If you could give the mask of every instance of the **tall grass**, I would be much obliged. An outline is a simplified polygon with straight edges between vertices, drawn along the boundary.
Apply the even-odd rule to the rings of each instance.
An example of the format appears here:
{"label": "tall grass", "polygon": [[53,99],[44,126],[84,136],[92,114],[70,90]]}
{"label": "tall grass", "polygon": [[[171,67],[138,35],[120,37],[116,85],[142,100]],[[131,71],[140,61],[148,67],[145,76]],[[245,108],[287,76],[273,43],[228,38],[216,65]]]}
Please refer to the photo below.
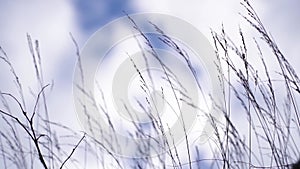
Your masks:
{"label": "tall grass", "polygon": [[[0,144],[1,168],[88,168],[92,165],[101,168],[223,168],[300,168],[296,162],[300,156],[299,145],[300,127],[299,108],[300,80],[295,70],[265,27],[248,0],[243,0],[241,4],[245,10],[246,15],[241,15],[251,28],[257,32],[257,37],[247,37],[241,28],[237,31],[240,41],[233,41],[222,26],[220,33],[213,30],[211,32],[217,58],[216,68],[219,72],[219,83],[223,90],[224,99],[222,104],[212,101],[213,106],[221,113],[222,117],[218,118],[209,114],[205,114],[213,131],[211,137],[203,144],[191,142],[189,136],[180,106],[182,101],[197,111],[201,111],[201,107],[199,107],[189,100],[189,96],[174,72],[163,60],[158,54],[149,37],[142,31],[134,20],[128,15],[128,19],[139,33],[141,38],[135,37],[143,54],[143,59],[147,66],[150,59],[157,60],[163,71],[163,79],[168,85],[176,101],[176,105],[169,105],[174,109],[179,109],[178,118],[182,127],[184,149],[178,147],[170,127],[164,127],[158,106],[154,104],[157,98],[150,92],[155,83],[153,75],[148,68],[146,73],[151,82],[148,82],[133,57],[129,55],[130,60],[141,81],[141,87],[144,92],[147,104],[142,104],[142,100],[136,100],[138,104],[151,121],[152,135],[145,131],[145,127],[135,121],[139,120],[137,115],[131,112],[127,104],[123,105],[130,117],[135,129],[126,134],[135,141],[136,147],[133,159],[119,156],[124,149],[117,133],[117,126],[114,122],[107,107],[106,100],[99,81],[97,88],[101,96],[101,104],[96,101],[93,94],[86,88],[84,72],[87,68],[82,63],[81,56],[75,39],[71,34],[71,39],[76,49],[76,57],[80,74],[80,84],[75,84],[75,88],[84,95],[86,99],[77,98],[88,122],[86,133],[74,131],[67,126],[58,123],[48,115],[52,112],[47,103],[47,91],[51,84],[44,83],[42,59],[38,41],[32,41],[31,37],[27,35],[28,44],[32,59],[38,86],[37,92],[32,92],[35,101],[32,107],[28,107],[24,87],[9,57],[4,50],[0,47],[0,60],[8,66],[10,75],[14,78],[17,94],[5,93],[4,89],[0,90],[1,105],[0,110],[1,118]],[[189,55],[181,46],[154,23],[150,23],[160,36],[160,41],[176,53],[184,62],[193,76],[199,90],[203,92],[201,85],[197,78],[197,74]],[[90,114],[95,108],[102,113],[109,127],[105,129],[102,124]],[[165,102],[165,90],[161,87],[160,96]],[[276,62],[276,70],[271,69]],[[162,137],[153,137],[153,133]],[[249,47],[254,45],[256,49]],[[203,154],[211,154],[207,157]],[[154,111],[149,112],[149,108]]]}

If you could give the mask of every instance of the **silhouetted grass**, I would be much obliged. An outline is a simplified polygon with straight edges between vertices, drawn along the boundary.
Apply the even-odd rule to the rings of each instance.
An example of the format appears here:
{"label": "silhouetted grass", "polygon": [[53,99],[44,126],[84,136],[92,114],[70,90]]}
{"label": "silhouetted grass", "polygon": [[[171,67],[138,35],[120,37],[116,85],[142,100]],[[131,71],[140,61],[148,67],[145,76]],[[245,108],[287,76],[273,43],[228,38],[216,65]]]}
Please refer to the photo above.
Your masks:
{"label": "silhouetted grass", "polygon": [[[86,89],[85,79],[83,71],[88,68],[82,64],[79,48],[72,34],[71,39],[76,47],[76,57],[80,74],[80,84],[74,84],[74,87],[86,96],[86,100],[78,98],[88,120],[89,133],[74,131],[67,126],[58,123],[48,118],[51,112],[48,108],[46,91],[50,85],[44,82],[39,45],[38,41],[32,42],[31,36],[27,35],[29,50],[32,56],[35,76],[39,87],[37,94],[34,94],[35,104],[32,108],[27,107],[22,83],[10,60],[5,51],[1,48],[0,60],[8,66],[15,82],[18,95],[0,91],[0,98],[2,102],[0,109],[1,116],[0,147],[1,164],[0,168],[65,168],[69,167],[88,168],[92,162],[99,168],[229,168],[299,168],[299,162],[295,164],[300,156],[299,145],[300,123],[298,103],[300,91],[300,80],[295,70],[266,29],[248,0],[240,2],[246,11],[246,15],[241,15],[257,33],[257,37],[247,37],[241,28],[237,31],[240,41],[233,41],[227,33],[223,26],[219,33],[213,30],[211,32],[217,58],[216,68],[219,73],[219,81],[224,96],[223,101],[224,106],[213,101],[212,105],[220,111],[223,117],[217,118],[209,114],[205,114],[211,125],[214,133],[205,144],[194,144],[190,142],[180,106],[181,101],[198,111],[202,111],[200,107],[191,102],[188,94],[172,69],[166,65],[157,52],[148,36],[143,32],[131,17],[127,15],[135,30],[139,32],[141,38],[135,37],[143,56],[146,67],[150,69],[148,60],[153,59],[157,61],[162,69],[164,74],[162,78],[169,86],[176,101],[176,105],[170,105],[174,111],[178,108],[180,113],[177,117],[180,121],[184,135],[185,151],[180,150],[176,144],[169,126],[165,129],[158,109],[151,91],[155,83],[152,73],[147,69],[150,83],[146,81],[144,76],[132,56],[128,56],[141,81],[141,88],[144,92],[147,105],[143,105],[140,100],[136,100],[138,104],[151,121],[151,130],[162,137],[155,138],[145,131],[142,125],[136,122],[138,116],[130,111],[125,103],[124,106],[132,121],[136,131],[126,133],[137,143],[136,154],[142,156],[138,158],[125,158],[118,155],[122,150],[116,127],[111,118],[101,86],[97,81],[97,88],[101,94],[101,103],[97,103],[92,93]],[[183,60],[194,79],[201,94],[205,98],[203,89],[197,79],[197,74],[189,55],[181,46],[154,23],[149,23],[157,32],[160,36],[158,40],[165,44]],[[93,119],[88,112],[92,109],[85,104],[88,100],[106,119],[109,127],[107,131],[97,119]],[[202,157],[201,147],[209,147],[211,158]],[[270,70],[269,59],[277,62],[278,70]],[[150,140],[158,144],[160,149],[153,148],[150,141],[141,142],[136,138]],[[163,87],[161,87],[161,98],[167,102]],[[271,51],[267,56],[262,48],[267,48]],[[248,46],[256,46],[256,53],[248,50],[255,50]],[[75,151],[79,151],[81,155],[74,155]],[[58,134],[64,130],[65,135]],[[152,157],[153,150],[157,156]],[[148,108],[155,111],[149,113]],[[172,164],[167,164],[168,159]],[[182,157],[186,157],[187,161]],[[177,93],[181,94],[182,98]]]}

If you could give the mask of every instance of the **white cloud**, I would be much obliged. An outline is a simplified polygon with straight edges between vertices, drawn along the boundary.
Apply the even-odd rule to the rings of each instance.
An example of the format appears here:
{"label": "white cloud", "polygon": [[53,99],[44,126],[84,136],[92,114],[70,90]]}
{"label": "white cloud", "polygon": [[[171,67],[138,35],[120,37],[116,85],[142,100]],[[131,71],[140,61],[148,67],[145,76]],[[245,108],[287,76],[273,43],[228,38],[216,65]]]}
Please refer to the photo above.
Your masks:
{"label": "white cloud", "polygon": [[41,51],[45,62],[46,69],[54,68],[56,62],[62,58],[62,53],[70,48],[70,44],[69,31],[76,31],[74,21],[72,10],[70,4],[65,1],[51,1],[51,3],[44,1],[21,2],[16,3],[10,2],[0,6],[2,15],[0,16],[1,22],[1,29],[0,33],[1,37],[0,44],[9,54],[11,58],[17,62],[28,65],[28,67],[31,63],[31,58],[27,56],[29,52],[26,37],[26,33],[29,33],[35,39],[39,39],[41,46]]}
{"label": "white cloud", "polygon": [[142,12],[156,12],[169,14],[183,19],[189,22],[198,28],[206,37],[210,38],[210,28],[219,28],[222,23],[225,23],[225,25],[237,25],[239,19],[238,13],[241,7],[238,0],[223,1],[213,0],[199,0],[201,1],[195,0],[188,1],[176,0],[166,0],[162,1],[158,0],[148,1],[136,1],[131,2]]}

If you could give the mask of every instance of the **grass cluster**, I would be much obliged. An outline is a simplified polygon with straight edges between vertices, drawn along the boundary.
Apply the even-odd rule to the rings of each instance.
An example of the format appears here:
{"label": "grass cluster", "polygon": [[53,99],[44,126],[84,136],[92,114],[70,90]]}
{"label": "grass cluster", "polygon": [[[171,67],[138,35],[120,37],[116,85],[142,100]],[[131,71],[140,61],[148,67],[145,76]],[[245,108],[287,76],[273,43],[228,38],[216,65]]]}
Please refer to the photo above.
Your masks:
{"label": "grass cluster", "polygon": [[[133,120],[134,131],[127,133],[134,140],[148,140],[144,142],[136,141],[135,155],[140,158],[127,158],[119,157],[116,153],[125,150],[121,146],[117,131],[106,105],[105,96],[102,94],[102,103],[97,103],[91,91],[86,90],[84,78],[82,75],[80,84],[75,84],[75,88],[86,95],[86,100],[82,101],[82,108],[87,114],[89,132],[85,133],[74,131],[64,124],[60,124],[49,118],[49,111],[46,92],[51,85],[44,82],[42,67],[42,59],[38,41],[32,41],[31,37],[27,35],[29,49],[32,57],[38,88],[37,92],[31,92],[35,101],[32,107],[29,107],[24,95],[25,91],[17,72],[5,51],[0,47],[0,60],[10,68],[10,74],[14,79],[18,94],[7,93],[0,89],[0,99],[2,103],[0,109],[1,120],[0,141],[0,168],[88,168],[92,165],[101,168],[231,168],[299,168],[296,162],[300,156],[299,144],[300,138],[300,116],[299,108],[300,80],[295,70],[264,26],[260,19],[248,0],[243,0],[242,4],[247,14],[242,16],[257,33],[257,37],[251,38],[246,37],[240,28],[238,32],[240,38],[238,42],[233,41],[223,27],[219,34],[212,30],[211,32],[217,57],[215,69],[219,72],[219,81],[224,97],[220,105],[212,99],[213,107],[221,113],[221,117],[216,117],[207,113],[206,117],[213,133],[206,143],[200,144],[190,143],[186,123],[182,115],[181,106],[182,102],[190,106],[196,111],[201,111],[201,107],[197,107],[190,99],[185,89],[181,84],[173,70],[169,68],[160,57],[148,36],[142,31],[132,18],[128,17],[134,27],[140,34],[143,41],[138,40],[146,65],[150,64],[148,59],[154,59],[161,66],[164,75],[163,79],[169,86],[176,101],[176,105],[171,105],[174,109],[178,108],[180,113],[178,116],[184,137],[184,150],[176,146],[172,131],[164,126],[155,102],[151,87],[155,85],[151,72],[147,71],[150,82],[146,82],[145,78],[135,61],[130,56],[133,67],[139,75],[141,82],[141,88],[145,94],[147,104],[146,108],[138,99],[137,103],[142,108],[152,122],[150,126],[153,133],[145,132],[144,126],[136,122],[138,120],[136,114],[132,114],[124,103],[124,108]],[[188,54],[176,42],[154,23],[150,23],[160,36],[160,41],[176,53],[185,63],[195,80],[199,91],[203,90],[197,79],[197,74]],[[89,109],[99,109],[107,121],[108,129],[104,129],[102,124],[90,117]],[[75,45],[79,71],[83,72],[85,68],[81,63],[81,58],[78,46],[72,35],[70,36]],[[202,155],[204,145],[211,157],[207,158]],[[270,68],[270,64],[277,64],[275,71]],[[160,96],[164,99],[164,88],[161,88]],[[250,46],[256,46],[256,52],[250,51]],[[87,107],[85,102],[89,102],[96,107]],[[153,134],[162,136],[158,138],[152,138]],[[158,155],[152,158],[153,151]],[[266,48],[270,53],[265,54]],[[154,110],[149,113],[149,109]],[[69,133],[63,135],[59,133]]]}

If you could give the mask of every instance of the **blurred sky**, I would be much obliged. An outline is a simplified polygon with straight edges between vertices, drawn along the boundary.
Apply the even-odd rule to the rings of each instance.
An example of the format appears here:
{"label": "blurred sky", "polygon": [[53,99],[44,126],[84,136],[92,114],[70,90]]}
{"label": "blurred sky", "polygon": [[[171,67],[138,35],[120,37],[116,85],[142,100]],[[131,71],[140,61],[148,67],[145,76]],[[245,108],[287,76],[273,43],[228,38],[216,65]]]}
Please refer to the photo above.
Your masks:
{"label": "blurred sky", "polygon": [[[75,65],[74,46],[71,41],[68,33],[71,32],[77,40],[81,48],[89,37],[102,26],[111,21],[119,17],[124,15],[123,10],[128,13],[147,12],[155,12],[169,14],[179,17],[189,22],[195,26],[210,40],[210,27],[218,31],[223,23],[227,31],[233,36],[237,36],[238,25],[247,30],[247,25],[245,25],[238,13],[243,11],[238,0],[221,1],[215,0],[192,0],[188,1],[176,0],[154,0],[150,1],[138,0],[112,0],[108,1],[100,0],[83,1],[77,0],[73,1],[69,0],[39,1],[35,0],[29,1],[8,1],[1,0],[0,11],[0,45],[9,55],[20,74],[25,74],[20,77],[27,84],[34,84],[34,76],[29,76],[33,73],[32,60],[29,54],[28,47],[26,40],[26,33],[29,33],[35,39],[40,40],[44,69],[48,80],[54,80],[57,92],[64,97],[69,96],[71,91],[70,87],[71,83],[73,70]],[[297,59],[300,42],[300,11],[299,13],[300,2],[296,0],[283,1],[277,0],[262,0],[253,2],[254,6],[268,29],[277,41],[279,45],[287,55],[293,64],[299,63]],[[11,89],[12,85],[7,86],[3,79],[7,78],[7,73],[1,69],[1,87],[5,86]],[[70,111],[72,107],[71,101],[68,107]],[[299,65],[293,65],[297,68]]]}
{"label": "blurred sky", "polygon": [[[41,1],[36,0],[26,1],[18,0],[14,1],[6,0],[0,0],[0,46],[6,51],[20,76],[20,78],[25,87],[25,91],[29,93],[28,85],[36,89],[32,59],[29,53],[26,37],[26,33],[30,34],[32,38],[40,41],[41,51],[46,81],[50,83],[54,82],[53,90],[49,95],[49,106],[53,113],[51,118],[80,130],[77,120],[72,101],[72,77],[76,59],[74,46],[68,33],[71,32],[77,40],[80,47],[82,47],[91,35],[105,24],[119,17],[124,15],[123,10],[128,13],[149,12],[155,12],[169,14],[179,17],[189,22],[198,28],[206,37],[210,39],[210,28],[219,31],[222,23],[230,34],[236,34],[239,25],[246,31],[250,32],[238,13],[243,11],[238,0],[229,0],[225,1],[215,0],[188,0],[190,1],[176,0],[97,0],[84,1],[82,0],[63,0]],[[299,48],[300,46],[300,1],[296,0],[281,1],[281,0],[257,0],[252,3],[268,29],[276,40],[283,51],[296,69],[300,70]],[[0,90],[8,92],[16,92],[12,80],[9,69],[0,61]],[[27,98],[31,98],[30,93]]]}

